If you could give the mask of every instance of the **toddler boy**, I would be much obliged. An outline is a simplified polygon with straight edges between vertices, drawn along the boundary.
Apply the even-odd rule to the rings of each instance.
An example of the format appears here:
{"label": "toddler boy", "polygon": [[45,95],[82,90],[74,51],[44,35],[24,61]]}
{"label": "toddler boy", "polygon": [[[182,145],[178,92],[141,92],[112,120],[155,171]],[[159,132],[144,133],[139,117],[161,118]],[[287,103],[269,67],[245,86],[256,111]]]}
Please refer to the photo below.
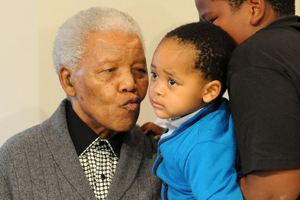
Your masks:
{"label": "toddler boy", "polygon": [[235,168],[236,146],[233,124],[229,108],[229,101],[222,97],[226,89],[226,69],[228,58],[235,45],[233,39],[222,29],[212,24],[198,22],[181,26],[168,33],[162,40],[154,53],[151,65],[151,77],[149,91],[150,101],[158,118],[168,119],[167,128],[158,143],[158,156],[153,167],[153,173],[162,179],[163,183],[161,195],[163,199],[211,199],[222,200],[227,199],[234,200],[243,199],[237,180],[237,173]]}

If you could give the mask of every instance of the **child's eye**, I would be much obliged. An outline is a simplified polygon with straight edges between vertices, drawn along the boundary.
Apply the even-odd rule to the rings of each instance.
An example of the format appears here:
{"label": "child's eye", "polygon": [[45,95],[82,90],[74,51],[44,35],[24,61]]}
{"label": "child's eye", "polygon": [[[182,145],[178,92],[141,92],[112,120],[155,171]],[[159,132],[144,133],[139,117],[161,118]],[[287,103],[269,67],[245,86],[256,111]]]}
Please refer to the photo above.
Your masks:
{"label": "child's eye", "polygon": [[173,86],[178,84],[173,80],[171,78],[169,81],[169,84]]}
{"label": "child's eye", "polygon": [[215,19],[209,20],[209,23],[213,24],[214,22],[217,18],[213,18]]}
{"label": "child's eye", "polygon": [[151,72],[153,78],[157,78],[157,74],[155,72]]}
{"label": "child's eye", "polygon": [[211,23],[212,25],[217,18],[211,19],[212,20],[207,19],[204,17],[200,17],[200,22]]}

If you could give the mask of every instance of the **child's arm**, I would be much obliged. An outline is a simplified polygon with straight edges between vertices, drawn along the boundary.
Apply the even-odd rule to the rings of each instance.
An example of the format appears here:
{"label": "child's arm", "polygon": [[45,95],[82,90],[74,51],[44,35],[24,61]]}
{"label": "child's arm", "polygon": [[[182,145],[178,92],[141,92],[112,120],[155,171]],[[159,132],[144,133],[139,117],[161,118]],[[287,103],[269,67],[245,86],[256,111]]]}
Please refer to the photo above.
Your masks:
{"label": "child's arm", "polygon": [[165,130],[166,129],[162,127],[155,124],[156,123],[149,122],[147,122],[141,126],[142,131],[146,134],[151,131],[152,132],[153,132],[155,136],[154,138],[158,141]]}

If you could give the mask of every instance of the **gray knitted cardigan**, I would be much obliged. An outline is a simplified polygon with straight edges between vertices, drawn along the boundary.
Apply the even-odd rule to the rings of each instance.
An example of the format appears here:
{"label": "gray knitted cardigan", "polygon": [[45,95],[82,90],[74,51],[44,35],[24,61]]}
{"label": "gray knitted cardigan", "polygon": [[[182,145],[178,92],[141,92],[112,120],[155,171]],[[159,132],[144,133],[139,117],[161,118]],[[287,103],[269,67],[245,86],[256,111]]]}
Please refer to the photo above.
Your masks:
{"label": "gray knitted cardigan", "polygon": [[[79,162],[76,152],[69,134],[67,126],[65,108],[67,100],[64,100],[52,116],[47,120],[41,124],[26,130],[10,138],[0,149],[0,200],[7,200],[11,199],[22,200],[30,200],[34,199],[38,200],[47,199],[58,200],[60,199],[65,200],[72,199],[76,200],[87,199],[95,199],[94,194],[84,173]],[[136,126],[132,131],[124,134],[119,162],[108,193],[107,200],[138,200],[159,199],[161,183],[159,179],[152,174],[152,166],[156,158],[157,145],[153,138],[145,135],[141,132],[140,128]]]}

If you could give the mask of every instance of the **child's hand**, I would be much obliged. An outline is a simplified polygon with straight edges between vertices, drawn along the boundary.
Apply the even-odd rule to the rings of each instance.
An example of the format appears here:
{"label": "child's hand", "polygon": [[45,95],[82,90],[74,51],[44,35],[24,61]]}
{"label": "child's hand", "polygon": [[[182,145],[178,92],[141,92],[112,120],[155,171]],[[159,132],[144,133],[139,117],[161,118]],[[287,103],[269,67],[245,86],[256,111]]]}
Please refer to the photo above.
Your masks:
{"label": "child's hand", "polygon": [[142,131],[146,134],[151,131],[152,132],[153,132],[155,136],[154,135],[155,140],[157,140],[158,141],[165,130],[166,129],[162,127],[155,124],[151,122],[148,122],[144,124],[141,127]]}

